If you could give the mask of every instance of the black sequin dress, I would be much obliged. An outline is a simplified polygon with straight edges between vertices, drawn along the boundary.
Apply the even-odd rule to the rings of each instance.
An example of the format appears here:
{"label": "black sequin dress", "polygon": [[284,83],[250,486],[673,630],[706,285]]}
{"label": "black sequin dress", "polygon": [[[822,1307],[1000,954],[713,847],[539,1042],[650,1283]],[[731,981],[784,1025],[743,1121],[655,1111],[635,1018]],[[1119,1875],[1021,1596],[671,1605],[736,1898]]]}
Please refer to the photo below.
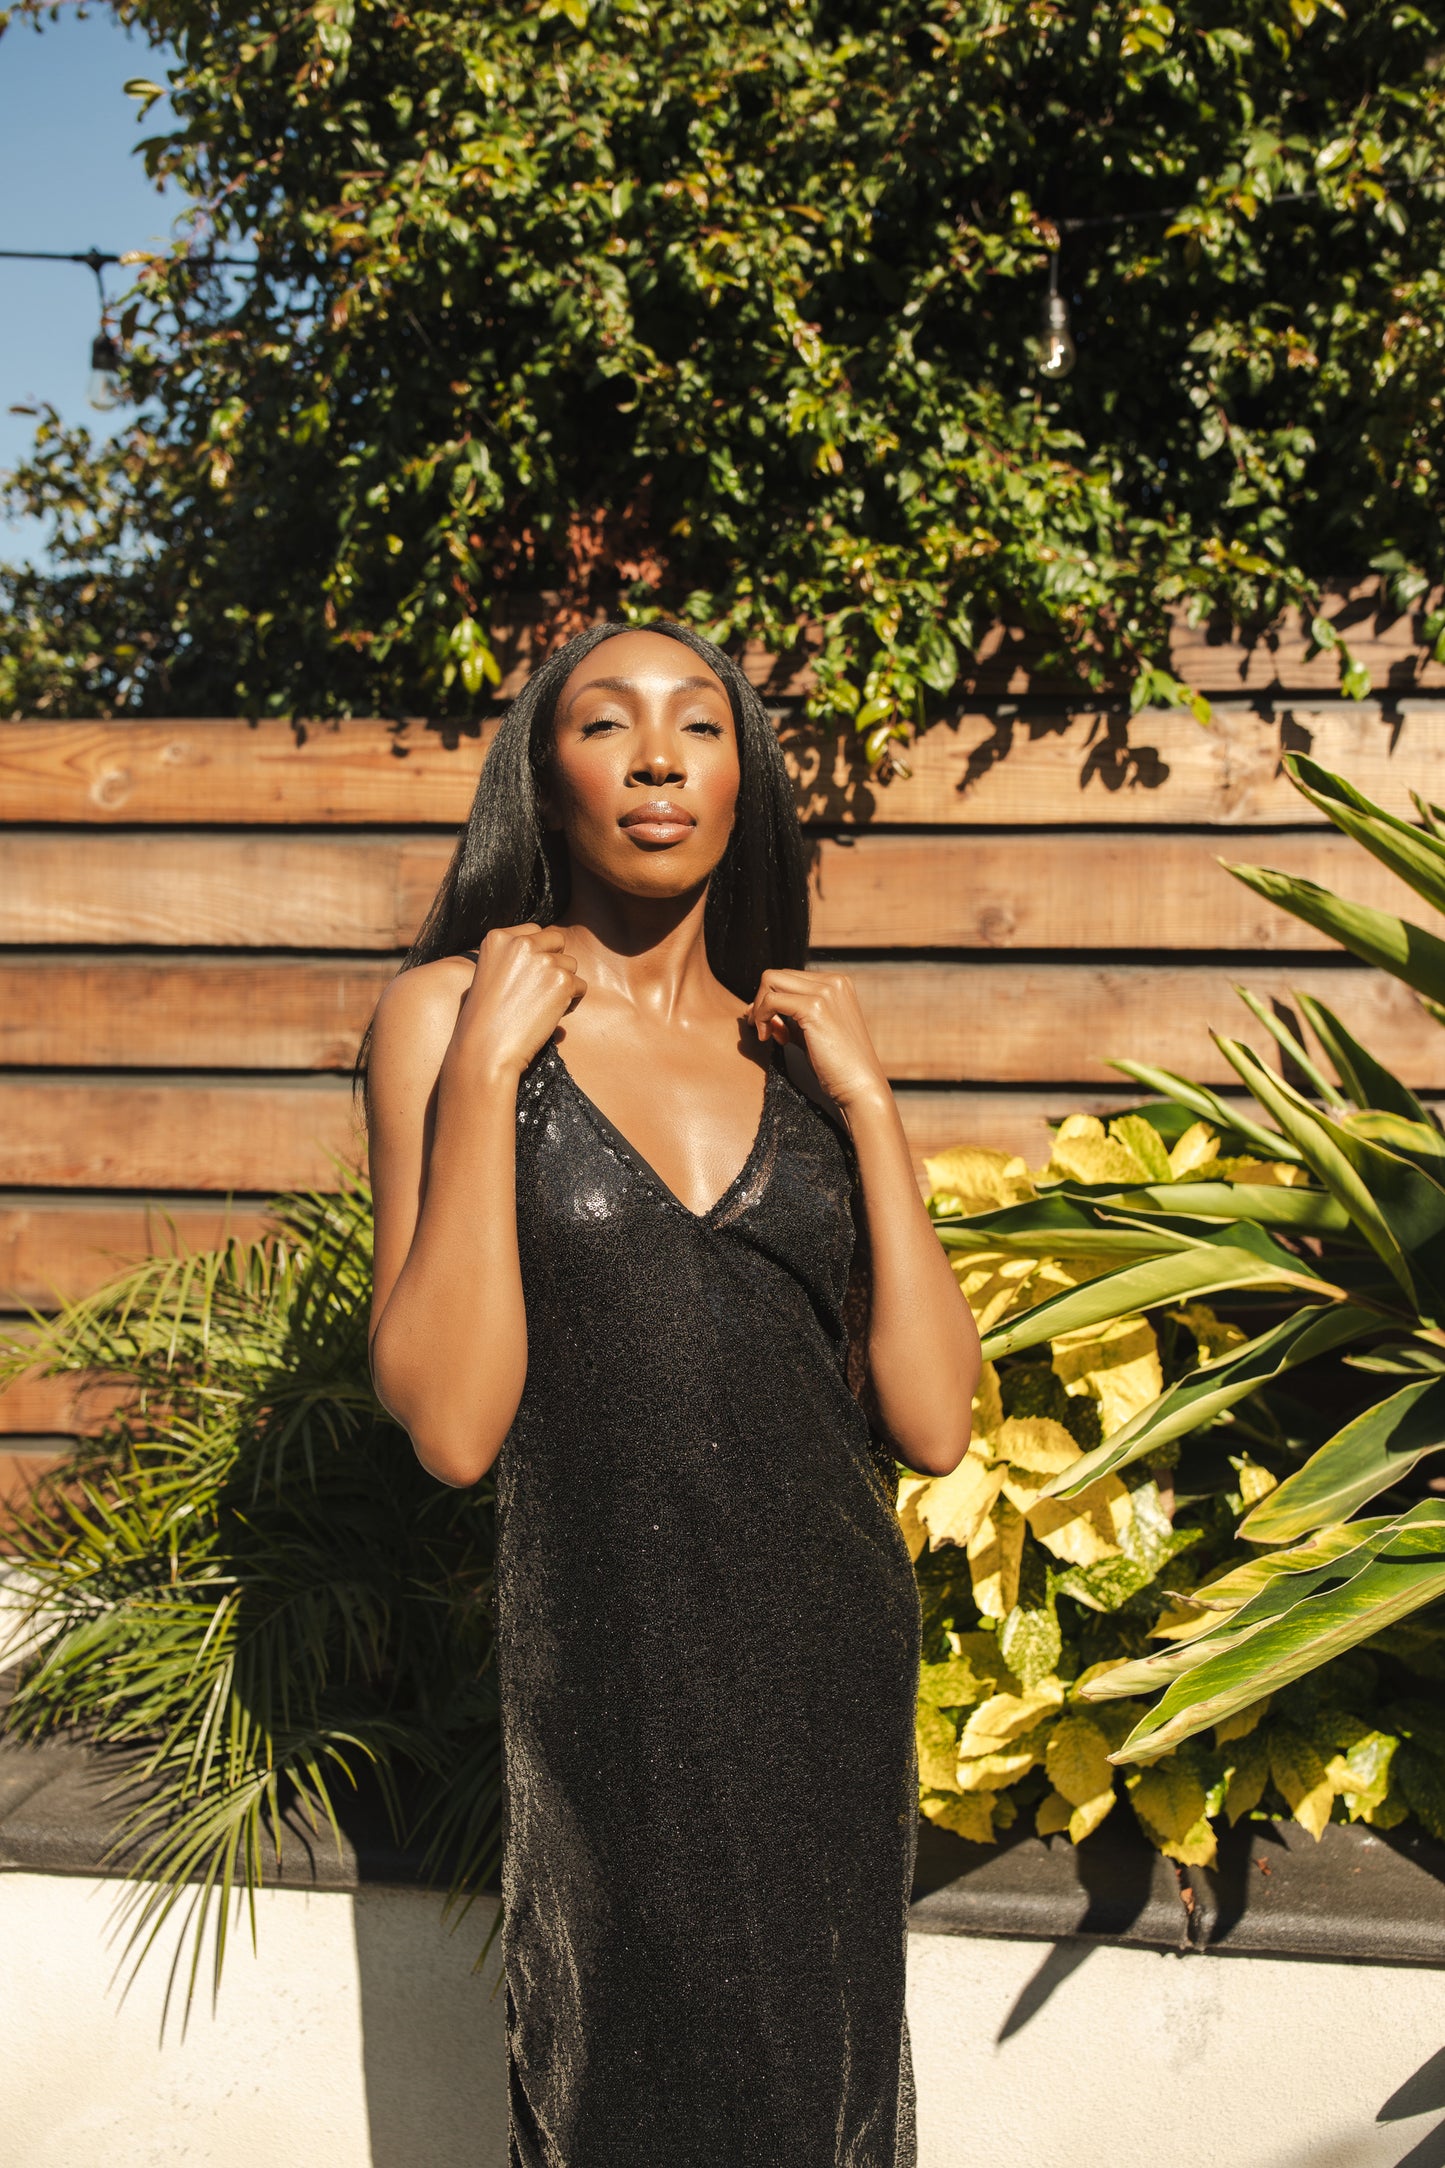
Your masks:
{"label": "black sequin dress", "polygon": [[905,1922],[917,1821],[913,1724],[920,1614],[910,1561],[865,1417],[850,1387],[844,1317],[855,1247],[851,1153],[838,1129],[774,1065],[748,1161],[709,1212],[689,1211],[582,1091],[550,1044],[523,1076],[516,1121],[519,1239],[528,1328],[527,1387],[497,1465],[499,1665],[507,1794],[504,1932],[513,2168],[913,2168],[913,2084],[904,2012]]}

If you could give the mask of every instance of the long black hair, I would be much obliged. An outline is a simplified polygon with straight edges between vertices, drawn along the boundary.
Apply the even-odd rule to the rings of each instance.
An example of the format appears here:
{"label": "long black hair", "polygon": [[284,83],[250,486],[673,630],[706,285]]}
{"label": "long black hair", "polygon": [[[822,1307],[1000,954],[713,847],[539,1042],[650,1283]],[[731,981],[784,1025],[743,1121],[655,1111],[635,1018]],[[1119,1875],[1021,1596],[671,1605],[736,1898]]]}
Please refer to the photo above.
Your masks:
{"label": "long black hair", "polygon": [[[570,889],[566,844],[544,830],[538,797],[552,749],[556,702],[565,683],[582,659],[609,639],[640,628],[677,641],[699,656],[719,679],[729,699],[738,743],[740,782],[733,831],[709,884],[704,923],[708,960],[717,977],[742,1000],[751,1000],[765,968],[803,966],[808,946],[808,902],[805,860],[792,787],[776,734],[759,697],[735,662],[700,634],[674,621],[658,621],[641,628],[617,622],[600,623],[573,637],[535,670],[501,722],[483,767],[469,816],[439,890],[401,966],[402,970],[475,949],[491,929],[529,922],[549,924],[566,908]],[[356,1062],[358,1077],[364,1077],[370,1030]]]}

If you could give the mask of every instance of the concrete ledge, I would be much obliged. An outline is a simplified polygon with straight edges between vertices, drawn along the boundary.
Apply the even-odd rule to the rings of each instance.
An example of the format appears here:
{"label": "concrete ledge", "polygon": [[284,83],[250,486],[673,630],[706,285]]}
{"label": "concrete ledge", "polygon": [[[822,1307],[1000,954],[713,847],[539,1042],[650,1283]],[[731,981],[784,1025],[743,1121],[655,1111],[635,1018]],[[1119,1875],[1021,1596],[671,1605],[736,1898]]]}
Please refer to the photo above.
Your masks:
{"label": "concrete ledge", "polygon": [[[910,1928],[921,1934],[1055,1941],[1073,1939],[1160,1950],[1445,1966],[1445,1848],[1418,1834],[1331,1825],[1318,1845],[1295,1824],[1247,1823],[1224,1836],[1218,1870],[1180,1869],[1148,1846],[1120,1811],[1081,1846],[1024,1836],[996,1848],[971,1845],[926,1822],[921,1825]],[[55,1875],[124,1875],[133,1858],[116,1849],[117,1831],[142,1793],[126,1783],[126,1759],[69,1736],[34,1746],[0,1740],[0,1869]],[[277,1888],[351,1893],[367,1887],[418,1885],[426,1880],[421,1856],[395,1844],[378,1796],[365,1791],[338,1801],[343,1843],[289,1815],[280,1859],[268,1848],[265,1879]]]}
{"label": "concrete ledge", "polygon": [[1296,1823],[1248,1822],[1222,1836],[1218,1869],[1179,1868],[1149,1847],[1118,1811],[1081,1846],[1029,1836],[995,1849],[967,1844],[927,1824],[921,1829],[910,1925],[914,1932],[1058,1940],[1072,1938],[1165,1950],[1445,1966],[1445,1847],[1416,1832],[1377,1834],[1363,1825],[1329,1825],[1318,1844]]}

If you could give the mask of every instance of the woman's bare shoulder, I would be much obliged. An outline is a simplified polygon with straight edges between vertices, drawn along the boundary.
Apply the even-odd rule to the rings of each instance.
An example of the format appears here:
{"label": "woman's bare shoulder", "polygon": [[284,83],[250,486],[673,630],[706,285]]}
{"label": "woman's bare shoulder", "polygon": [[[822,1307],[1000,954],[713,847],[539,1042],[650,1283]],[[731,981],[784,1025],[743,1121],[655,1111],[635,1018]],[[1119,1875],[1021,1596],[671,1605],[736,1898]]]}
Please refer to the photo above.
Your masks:
{"label": "woman's bare shoulder", "polygon": [[441,958],[399,973],[382,994],[375,1013],[370,1060],[371,1074],[406,1072],[429,1067],[434,1071],[439,1067],[474,976],[475,962],[470,956],[459,955]]}

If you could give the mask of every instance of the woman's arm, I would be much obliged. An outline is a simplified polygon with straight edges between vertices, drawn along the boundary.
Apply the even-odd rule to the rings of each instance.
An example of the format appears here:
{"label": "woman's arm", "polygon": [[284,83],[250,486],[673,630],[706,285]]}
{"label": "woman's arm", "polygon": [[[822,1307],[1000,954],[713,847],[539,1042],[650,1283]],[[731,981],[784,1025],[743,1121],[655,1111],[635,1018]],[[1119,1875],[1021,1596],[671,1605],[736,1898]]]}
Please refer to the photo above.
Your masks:
{"label": "woman's arm", "polygon": [[559,928],[519,927],[488,934],[474,973],[468,959],[450,958],[400,975],[377,1009],[368,1072],[368,1128],[376,1227],[371,1337],[372,1376],[381,1401],[407,1430],[423,1466],[447,1484],[470,1486],[491,1467],[516,1413],[526,1377],[527,1344],[515,1216],[515,1102],[521,1073],[583,989]]}
{"label": "woman's arm", "polygon": [[901,1459],[920,1472],[938,1475],[952,1471],[967,1450],[980,1363],[978,1333],[920,1197],[902,1124],[850,980],[837,974],[772,971],[765,973],[751,1013],[760,1036],[801,1042],[820,1084],[847,1124],[857,1158],[871,1255],[872,1295],[867,1347],[870,1381],[881,1418]]}

